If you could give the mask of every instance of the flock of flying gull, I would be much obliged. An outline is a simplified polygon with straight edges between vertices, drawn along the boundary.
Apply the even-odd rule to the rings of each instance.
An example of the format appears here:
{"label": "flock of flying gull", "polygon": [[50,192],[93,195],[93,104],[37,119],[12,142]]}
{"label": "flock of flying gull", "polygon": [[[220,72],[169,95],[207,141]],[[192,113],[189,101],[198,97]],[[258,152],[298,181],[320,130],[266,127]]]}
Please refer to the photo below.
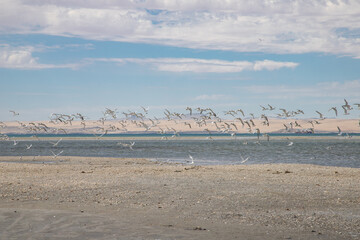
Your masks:
{"label": "flock of flying gull", "polygon": [[[268,104],[265,106],[260,105],[263,114],[257,118],[251,112],[247,117],[242,109],[230,110],[223,112],[228,117],[223,119],[210,108],[196,108],[186,107],[186,114],[174,112],[165,109],[163,118],[161,119],[148,117],[149,108],[142,107],[140,112],[129,111],[122,113],[124,117],[118,119],[118,113],[117,109],[106,108],[101,118],[94,122],[96,124],[89,124],[87,117],[79,113],[73,114],[67,114],[53,113],[49,118],[48,123],[40,122],[23,122],[17,121],[18,127],[27,133],[38,139],[38,134],[68,134],[70,127],[76,124],[80,126],[82,131],[87,133],[91,132],[99,139],[108,134],[117,133],[132,133],[127,130],[136,128],[138,131],[158,133],[162,140],[169,140],[180,136],[181,130],[176,128],[179,124],[191,131],[207,133],[207,139],[212,139],[213,134],[219,133],[228,134],[234,137],[239,133],[240,127],[250,133],[256,134],[258,139],[262,136],[269,140],[269,134],[260,132],[259,124],[265,127],[270,126],[270,122],[269,118],[274,117],[285,119],[292,119],[287,124],[283,124],[283,132],[295,132],[300,130],[307,133],[314,133],[315,126],[322,123],[320,122],[325,119],[325,114],[315,111],[320,116],[316,119],[306,120],[307,128],[303,127],[296,118],[305,113],[300,109],[293,111],[289,111],[283,108],[278,109]],[[350,104],[344,98],[344,104],[340,107],[344,115],[349,115],[352,110],[360,110],[360,103]],[[0,141],[1,140],[13,141],[15,146],[19,143],[1,131],[7,127],[6,123],[0,121]],[[332,116],[338,116],[341,112],[335,107],[331,107],[328,112]],[[119,146],[133,150],[134,142],[127,143],[119,142]],[[49,142],[55,148],[63,140],[60,138],[55,142]],[[15,119],[21,114],[10,109],[10,112]],[[56,153],[50,149],[54,159],[64,152],[63,151]],[[193,164],[194,160],[190,154],[188,163]],[[342,130],[337,126],[338,135],[343,135]],[[241,163],[247,162],[248,158],[241,157]],[[26,149],[30,149],[32,145],[26,145]],[[289,142],[288,146],[293,145],[293,142]],[[233,119],[229,120],[230,115]]]}

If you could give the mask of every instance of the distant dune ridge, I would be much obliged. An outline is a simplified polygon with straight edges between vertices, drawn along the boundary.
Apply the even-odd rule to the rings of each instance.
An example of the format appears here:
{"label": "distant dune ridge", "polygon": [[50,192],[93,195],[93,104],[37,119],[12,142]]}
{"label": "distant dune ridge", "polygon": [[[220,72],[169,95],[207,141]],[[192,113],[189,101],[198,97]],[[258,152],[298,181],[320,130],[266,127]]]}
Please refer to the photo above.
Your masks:
{"label": "distant dune ridge", "polygon": [[[0,122],[0,128],[1,138],[5,139],[8,134],[68,134],[72,133],[90,134],[99,137],[109,134],[130,133],[148,133],[171,134],[175,137],[183,133],[203,133],[210,134],[222,133],[234,135],[244,133],[253,133],[259,135],[269,133],[337,133],[341,136],[345,136],[350,133],[360,133],[360,119],[354,119],[328,118],[323,114],[317,111],[319,118],[302,118],[303,110],[289,111],[282,109],[277,110],[273,107],[269,105],[269,107],[262,107],[263,114],[259,116],[249,115],[245,115],[241,109],[225,111],[222,118],[210,108],[199,108],[193,109],[189,107],[183,113],[173,112],[166,109],[162,118],[148,117],[148,108],[142,107],[142,111],[138,112],[129,111],[120,113],[115,109],[106,108],[101,118],[97,120],[90,120],[85,116],[79,113],[73,114],[52,114],[48,121],[39,121],[33,122],[25,121],[21,121]],[[352,107],[348,104],[343,105],[344,110],[344,114],[348,115],[352,112],[356,114],[360,110],[356,107]],[[332,107],[327,114],[330,115],[338,114]],[[14,120],[20,113],[14,111],[9,111],[13,114]]]}

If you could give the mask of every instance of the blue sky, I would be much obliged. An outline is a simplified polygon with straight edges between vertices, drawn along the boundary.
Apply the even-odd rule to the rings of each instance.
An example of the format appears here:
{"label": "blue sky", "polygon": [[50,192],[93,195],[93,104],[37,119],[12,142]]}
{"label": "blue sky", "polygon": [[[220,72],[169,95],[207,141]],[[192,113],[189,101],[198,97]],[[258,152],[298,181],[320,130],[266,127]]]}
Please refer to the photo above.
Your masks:
{"label": "blue sky", "polygon": [[[115,108],[120,112],[129,110],[140,111],[142,106],[149,107],[151,116],[161,116],[165,108],[172,111],[185,112],[185,107],[210,107],[218,112],[241,107],[247,113],[261,114],[260,105],[269,104],[291,110],[304,109],[307,117],[316,117],[315,109],[321,111],[330,117],[335,117],[327,110],[334,105],[340,108],[346,98],[351,103],[360,103],[360,3],[356,1],[312,1],[308,3],[301,0],[285,1],[233,1],[167,1],[163,0],[127,1],[110,0],[102,3],[95,1],[5,0],[0,3],[0,79],[2,93],[0,97],[0,121],[15,120],[9,109],[20,113],[16,120],[46,120],[51,113],[82,113],[93,119],[99,118],[106,107]],[[359,118],[359,111],[353,111],[350,117]]]}

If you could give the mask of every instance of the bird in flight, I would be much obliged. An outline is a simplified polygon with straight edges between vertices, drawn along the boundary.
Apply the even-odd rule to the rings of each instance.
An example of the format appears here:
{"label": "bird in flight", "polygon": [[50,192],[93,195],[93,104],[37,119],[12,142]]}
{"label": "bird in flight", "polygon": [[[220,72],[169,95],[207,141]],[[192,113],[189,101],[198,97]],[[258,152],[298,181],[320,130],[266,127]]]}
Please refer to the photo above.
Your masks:
{"label": "bird in flight", "polygon": [[63,150],[56,154],[52,151],[50,150],[52,152],[53,156],[53,158],[57,158],[62,152],[63,154]]}
{"label": "bird in flight", "polygon": [[318,111],[315,112],[318,113],[320,118],[321,119],[325,119],[323,115],[323,114]]}
{"label": "bird in flight", "polygon": [[240,156],[242,160],[240,163],[242,164],[249,160],[249,157],[245,158],[240,154]]}
{"label": "bird in flight", "polygon": [[192,164],[194,164],[194,160],[192,156],[189,154],[189,159],[191,159],[187,161],[187,163]]}
{"label": "bird in flight", "polygon": [[52,147],[56,147],[62,140],[62,138],[60,138],[56,143],[52,142],[49,142],[54,146]]}
{"label": "bird in flight", "polygon": [[337,126],[338,131],[338,135],[341,136],[342,134],[342,132],[339,126]]}
{"label": "bird in flight", "polygon": [[9,113],[10,111],[13,115],[14,116],[18,116],[20,114],[12,110],[9,110]]}
{"label": "bird in flight", "polygon": [[329,111],[333,110],[334,111],[336,116],[338,115],[337,108],[335,107],[333,107],[329,109]]}

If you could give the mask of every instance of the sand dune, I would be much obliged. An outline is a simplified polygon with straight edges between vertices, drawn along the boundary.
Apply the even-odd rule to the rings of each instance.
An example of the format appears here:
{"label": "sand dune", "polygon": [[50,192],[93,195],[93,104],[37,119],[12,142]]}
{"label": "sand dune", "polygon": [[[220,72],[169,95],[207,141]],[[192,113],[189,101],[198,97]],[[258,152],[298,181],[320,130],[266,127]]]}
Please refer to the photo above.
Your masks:
{"label": "sand dune", "polygon": [[[107,134],[116,133],[140,133],[159,132],[163,130],[170,134],[175,131],[182,133],[208,133],[207,129],[212,133],[220,132],[215,125],[227,127],[226,124],[230,126],[230,132],[241,133],[248,133],[250,128],[246,125],[243,127],[239,120],[224,120],[223,122],[211,123],[215,120],[208,120],[201,126],[197,125],[193,119],[183,120],[179,119],[177,120],[159,120],[159,122],[148,130],[139,124],[137,125],[133,122],[127,120],[126,127],[121,124],[119,120],[108,120],[103,124],[97,121],[85,121],[86,126],[82,125],[81,121],[72,121],[72,124],[56,124],[45,121],[39,122],[35,122],[35,124],[44,124],[50,128],[47,131],[41,130],[37,133],[80,133],[93,134],[99,137],[107,129]],[[325,120],[314,119],[269,119],[269,126],[263,124],[263,120],[253,119],[255,126],[250,125],[253,133],[257,127],[261,133],[277,133],[296,132],[309,131],[312,127],[316,133],[338,132],[338,126],[344,134],[349,133],[360,133],[360,125],[358,119],[323,119]],[[13,133],[16,134],[35,133],[34,131],[28,130],[20,126],[19,122],[5,122],[6,126],[0,129],[0,133],[5,134]],[[144,120],[145,124],[151,126],[152,122],[148,120]],[[29,127],[29,122],[22,122]],[[295,126],[295,120],[300,126]],[[314,123],[317,120],[319,124]],[[287,131],[284,125],[288,127]],[[192,126],[187,125],[188,122]],[[309,123],[313,121],[313,124]],[[293,126],[291,129],[291,123]]]}

